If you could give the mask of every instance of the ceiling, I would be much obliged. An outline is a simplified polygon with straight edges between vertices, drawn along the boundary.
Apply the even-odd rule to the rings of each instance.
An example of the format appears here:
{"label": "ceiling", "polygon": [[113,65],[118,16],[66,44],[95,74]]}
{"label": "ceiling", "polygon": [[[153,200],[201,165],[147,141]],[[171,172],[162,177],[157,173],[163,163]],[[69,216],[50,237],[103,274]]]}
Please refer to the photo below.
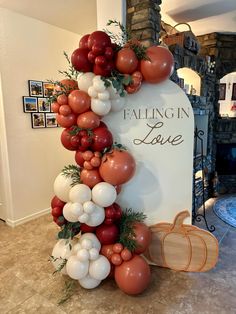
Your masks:
{"label": "ceiling", "polygon": [[[236,32],[236,0],[169,0],[162,0],[161,11],[162,19],[167,23],[173,25],[180,22],[186,22],[190,24],[194,33],[197,35],[213,32]],[[42,0],[38,1],[32,0],[0,0],[0,6],[34,18],[70,31],[80,34],[88,33],[96,29],[97,18],[96,15],[96,0]]]}

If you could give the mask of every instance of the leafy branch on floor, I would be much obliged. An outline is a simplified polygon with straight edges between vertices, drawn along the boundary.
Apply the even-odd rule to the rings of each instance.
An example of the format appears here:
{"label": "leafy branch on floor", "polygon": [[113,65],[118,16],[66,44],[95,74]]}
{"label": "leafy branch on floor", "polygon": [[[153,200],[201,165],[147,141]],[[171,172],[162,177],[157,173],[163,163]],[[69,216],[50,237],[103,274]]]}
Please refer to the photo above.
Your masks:
{"label": "leafy branch on floor", "polygon": [[68,279],[70,280],[65,281],[65,283],[64,287],[62,291],[62,296],[58,302],[58,305],[62,305],[63,304],[72,297],[72,296],[75,292],[77,281],[72,279]]}

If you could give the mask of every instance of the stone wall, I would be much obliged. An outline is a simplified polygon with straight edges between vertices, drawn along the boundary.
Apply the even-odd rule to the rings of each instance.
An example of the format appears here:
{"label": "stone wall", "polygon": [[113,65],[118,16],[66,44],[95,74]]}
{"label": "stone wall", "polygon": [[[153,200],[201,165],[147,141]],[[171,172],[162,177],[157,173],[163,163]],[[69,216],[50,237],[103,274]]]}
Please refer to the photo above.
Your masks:
{"label": "stone wall", "polygon": [[141,0],[143,1],[135,0],[127,0],[127,7],[126,24],[128,29],[132,36],[140,40],[145,46],[149,46],[153,44],[158,43],[159,39],[159,34],[161,27],[160,5],[162,1],[160,0]]}

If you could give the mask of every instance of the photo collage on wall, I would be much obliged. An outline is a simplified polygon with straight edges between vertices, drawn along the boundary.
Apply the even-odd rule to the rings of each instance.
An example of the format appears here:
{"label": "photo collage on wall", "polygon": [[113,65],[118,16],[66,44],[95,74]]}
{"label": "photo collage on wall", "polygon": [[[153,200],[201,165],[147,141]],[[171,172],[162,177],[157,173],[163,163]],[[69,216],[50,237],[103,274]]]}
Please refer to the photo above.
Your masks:
{"label": "photo collage on wall", "polygon": [[31,120],[32,128],[36,129],[45,128],[55,128],[59,127],[56,118],[56,114],[51,111],[51,105],[48,97],[52,95],[54,87],[52,83],[40,81],[30,80],[28,81],[29,87],[29,96],[23,96],[23,109],[25,113],[31,113]]}

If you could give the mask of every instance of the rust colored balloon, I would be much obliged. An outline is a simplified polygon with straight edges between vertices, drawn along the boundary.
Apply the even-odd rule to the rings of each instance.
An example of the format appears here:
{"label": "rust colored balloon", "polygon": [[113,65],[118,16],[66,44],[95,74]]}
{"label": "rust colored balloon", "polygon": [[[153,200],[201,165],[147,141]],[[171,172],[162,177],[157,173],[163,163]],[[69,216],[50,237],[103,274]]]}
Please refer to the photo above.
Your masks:
{"label": "rust colored balloon", "polygon": [[56,118],[59,125],[65,128],[68,128],[74,125],[76,125],[77,115],[76,115],[73,113],[70,114],[66,116],[59,114],[56,115]]}
{"label": "rust colored balloon", "polygon": [[119,288],[124,292],[131,295],[136,295],[142,293],[147,287],[150,281],[151,277],[150,268],[148,264],[141,256],[137,255],[135,255],[132,259],[128,261],[124,261],[120,266],[116,266],[115,269],[115,280]]}
{"label": "rust colored balloon", "polygon": [[60,106],[57,102],[53,102],[51,105],[51,109],[54,113],[58,113],[60,108]]}
{"label": "rust colored balloon", "polygon": [[138,65],[138,60],[134,51],[130,48],[123,48],[117,52],[116,61],[115,65],[119,72],[126,74],[131,74],[137,69]]}
{"label": "rust colored balloon", "polygon": [[88,111],[79,115],[77,119],[77,125],[81,128],[88,128],[93,129],[98,127],[100,123],[100,119],[98,115],[97,115],[92,111]]}
{"label": "rust colored balloon", "polygon": [[138,254],[145,252],[149,245],[151,241],[151,232],[147,225],[141,222],[137,222],[133,224],[135,236],[135,240],[137,244],[137,248],[135,249],[135,253]]}
{"label": "rust colored balloon", "polygon": [[100,174],[103,180],[113,185],[119,185],[128,182],[133,176],[135,172],[136,166],[135,161],[132,155],[128,152],[124,150],[121,150],[115,149],[111,152],[107,153],[103,156],[101,165],[99,169]]}
{"label": "rust colored balloon", "polygon": [[107,257],[108,260],[111,261],[112,254],[114,253],[113,250],[113,244],[109,244],[107,245],[102,245],[101,249],[100,254],[105,255],[103,256]]}
{"label": "rust colored balloon", "polygon": [[149,60],[141,60],[141,72],[145,80],[150,83],[159,83],[168,79],[170,76],[172,72],[174,64],[174,60],[173,56],[170,51],[166,48],[162,46],[152,46],[147,49],[146,53]]}
{"label": "rust colored balloon", "polygon": [[86,185],[87,185],[91,188],[92,188],[98,183],[102,181],[102,178],[101,178],[97,169],[88,170],[86,169],[82,169],[80,177],[81,177],[81,181]]}
{"label": "rust colored balloon", "polygon": [[59,113],[62,115],[67,116],[72,113],[71,107],[67,105],[61,105],[59,109]]}
{"label": "rust colored balloon", "polygon": [[78,85],[77,81],[70,79],[64,79],[59,82],[64,86],[62,87],[58,85],[55,86],[55,91],[57,91],[57,92],[62,90],[64,91],[68,91],[69,93],[69,91],[78,89]]}
{"label": "rust colored balloon", "polygon": [[88,110],[89,110],[91,103],[91,99],[89,95],[85,92],[80,90],[75,90],[71,92],[68,97],[68,103],[74,113],[80,114],[85,112]]}
{"label": "rust colored balloon", "polygon": [[57,101],[59,105],[67,105],[68,101],[68,97],[64,94],[62,94],[57,97]]}

